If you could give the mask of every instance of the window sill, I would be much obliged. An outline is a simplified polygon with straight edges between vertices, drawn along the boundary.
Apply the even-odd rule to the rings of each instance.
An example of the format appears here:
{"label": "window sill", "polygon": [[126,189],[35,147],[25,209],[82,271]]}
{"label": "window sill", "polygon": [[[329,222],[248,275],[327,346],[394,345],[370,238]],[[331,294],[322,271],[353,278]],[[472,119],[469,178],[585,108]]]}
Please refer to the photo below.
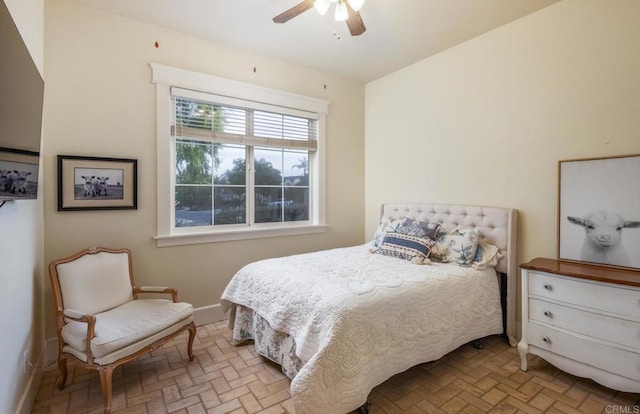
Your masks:
{"label": "window sill", "polygon": [[302,225],[300,226],[292,226],[284,228],[248,228],[202,232],[197,232],[178,234],[162,235],[158,235],[154,237],[157,247],[165,247],[218,242],[244,240],[264,238],[288,236],[324,233],[328,225]]}

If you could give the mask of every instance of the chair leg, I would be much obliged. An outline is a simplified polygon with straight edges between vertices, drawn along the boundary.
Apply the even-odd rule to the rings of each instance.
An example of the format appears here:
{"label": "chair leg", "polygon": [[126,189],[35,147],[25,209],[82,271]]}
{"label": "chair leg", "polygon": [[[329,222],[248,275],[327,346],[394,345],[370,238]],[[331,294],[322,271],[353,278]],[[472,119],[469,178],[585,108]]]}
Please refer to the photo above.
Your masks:
{"label": "chair leg", "polygon": [[189,361],[193,361],[194,359],[193,348],[193,344],[196,332],[196,326],[194,322],[192,322],[189,326],[188,330],[189,332],[188,347],[188,351]]}
{"label": "chair leg", "polygon": [[113,366],[109,365],[110,366],[104,366],[99,368],[99,375],[100,377],[104,403],[104,414],[108,414],[111,412],[112,394],[112,382]]}
{"label": "chair leg", "polygon": [[63,390],[65,386],[68,374],[67,365],[67,359],[68,358],[59,356],[58,359],[58,366],[60,373],[60,375],[57,381],[57,386],[59,390]]}

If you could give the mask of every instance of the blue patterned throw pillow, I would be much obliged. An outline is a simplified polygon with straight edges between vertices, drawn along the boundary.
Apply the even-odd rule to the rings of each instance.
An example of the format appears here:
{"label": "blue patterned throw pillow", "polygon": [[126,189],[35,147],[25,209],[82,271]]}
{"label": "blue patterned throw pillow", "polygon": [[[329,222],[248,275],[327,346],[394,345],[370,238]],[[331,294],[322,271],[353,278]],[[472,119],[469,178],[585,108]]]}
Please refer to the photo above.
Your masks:
{"label": "blue patterned throw pillow", "polygon": [[399,233],[421,237],[427,237],[433,240],[436,240],[436,235],[439,229],[440,224],[427,221],[419,221],[407,218],[394,230]]}
{"label": "blue patterned throw pillow", "polygon": [[434,243],[431,239],[404,234],[396,232],[388,232],[385,236],[380,246],[375,253],[407,260],[417,264],[429,264],[428,257]]}

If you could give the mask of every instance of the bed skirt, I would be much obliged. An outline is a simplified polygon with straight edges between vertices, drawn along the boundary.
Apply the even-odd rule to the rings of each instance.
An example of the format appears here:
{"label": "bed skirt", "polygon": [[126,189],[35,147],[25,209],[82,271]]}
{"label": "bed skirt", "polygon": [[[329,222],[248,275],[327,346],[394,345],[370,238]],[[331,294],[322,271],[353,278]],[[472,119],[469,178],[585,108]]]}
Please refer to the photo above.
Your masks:
{"label": "bed skirt", "polygon": [[304,364],[296,354],[296,345],[294,339],[288,334],[273,329],[266,320],[250,309],[241,305],[235,305],[231,310],[229,320],[229,326],[232,331],[232,340],[234,345],[238,345],[249,341],[254,341],[256,351],[264,357],[280,365],[283,373],[292,381]]}

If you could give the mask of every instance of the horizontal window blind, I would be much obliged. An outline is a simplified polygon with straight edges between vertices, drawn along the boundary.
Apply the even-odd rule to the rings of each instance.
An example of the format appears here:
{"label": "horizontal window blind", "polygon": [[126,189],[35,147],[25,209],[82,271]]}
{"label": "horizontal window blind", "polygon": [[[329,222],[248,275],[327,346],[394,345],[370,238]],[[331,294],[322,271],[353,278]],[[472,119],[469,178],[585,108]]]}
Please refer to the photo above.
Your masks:
{"label": "horizontal window blind", "polygon": [[198,92],[172,88],[175,112],[171,132],[172,136],[188,139],[195,139],[223,143],[248,145],[261,147],[317,151],[318,123],[318,116],[308,112]]}

